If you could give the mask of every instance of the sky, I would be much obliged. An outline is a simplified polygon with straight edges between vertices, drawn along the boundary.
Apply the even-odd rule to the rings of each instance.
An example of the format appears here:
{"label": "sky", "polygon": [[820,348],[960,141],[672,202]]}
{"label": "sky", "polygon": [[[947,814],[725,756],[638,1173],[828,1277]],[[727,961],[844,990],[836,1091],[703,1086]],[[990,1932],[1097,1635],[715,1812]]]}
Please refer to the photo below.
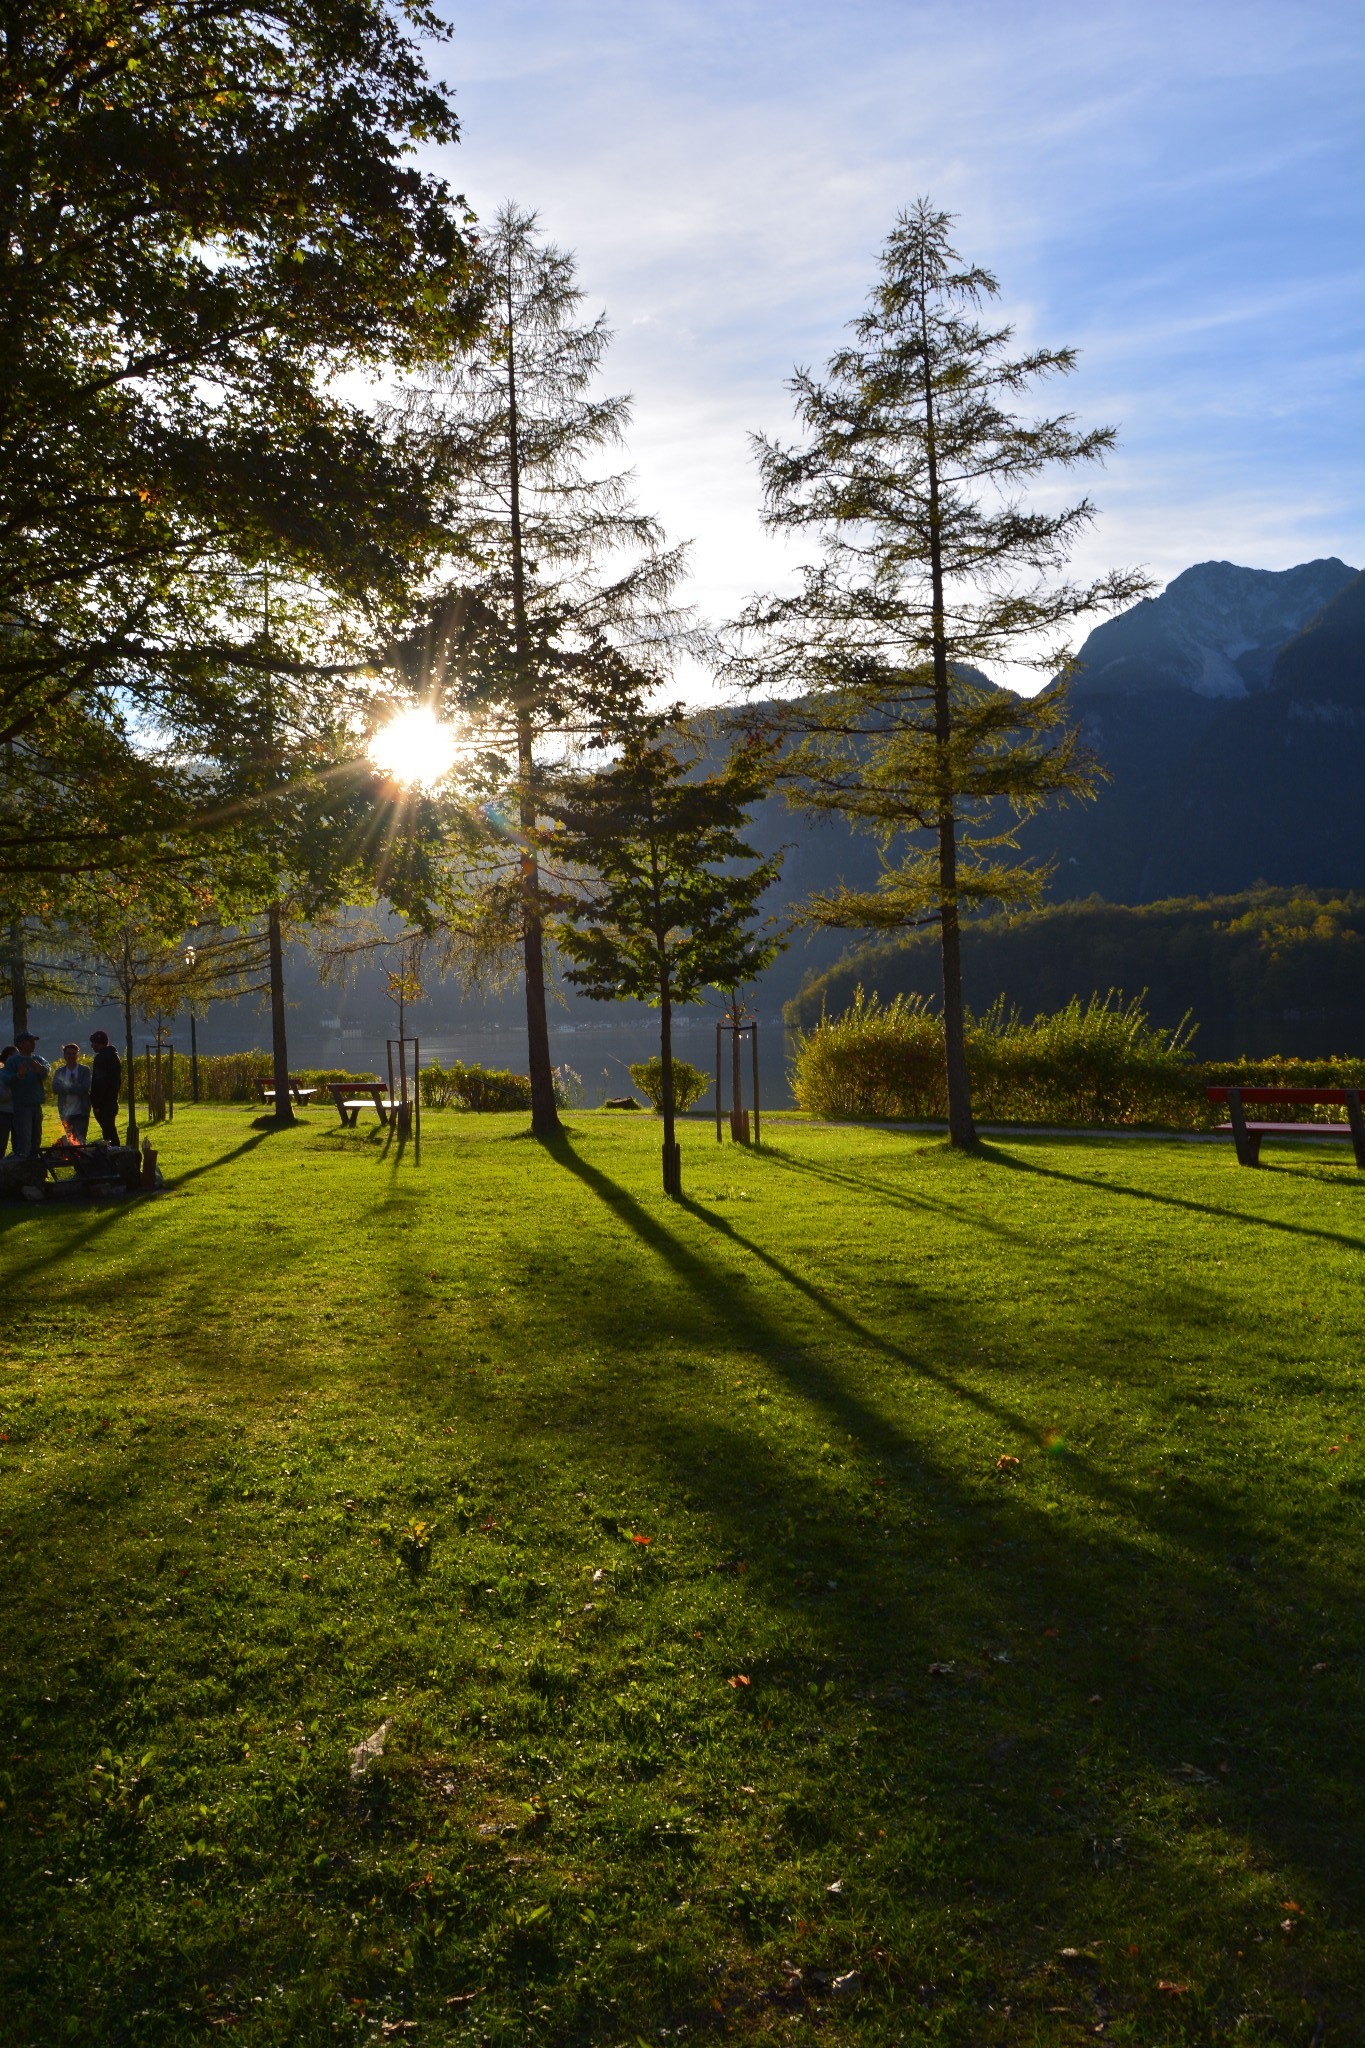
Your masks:
{"label": "sky", "polygon": [[730,618],[752,593],[787,585],[811,544],[764,534],[750,434],[789,435],[792,366],[822,366],[863,304],[896,212],[924,193],[957,215],[958,248],[996,273],[1021,343],[1080,348],[1065,400],[1085,424],[1117,423],[1119,449],[1087,484],[1101,515],[1075,557],[1082,571],[1140,564],[1158,583],[1207,558],[1278,569],[1322,555],[1365,563],[1365,422],[1361,400],[1362,257],[1365,253],[1365,10],[1333,0],[1145,0],[937,0],[470,0],[438,0],[455,33],[430,59],[455,88],[464,135],[439,166],[482,216],[508,197],[537,210],[550,237],[576,251],[589,308],[605,307],[615,334],[605,381],[635,398],[630,448],[642,504],[691,547],[690,598],[710,620]]}

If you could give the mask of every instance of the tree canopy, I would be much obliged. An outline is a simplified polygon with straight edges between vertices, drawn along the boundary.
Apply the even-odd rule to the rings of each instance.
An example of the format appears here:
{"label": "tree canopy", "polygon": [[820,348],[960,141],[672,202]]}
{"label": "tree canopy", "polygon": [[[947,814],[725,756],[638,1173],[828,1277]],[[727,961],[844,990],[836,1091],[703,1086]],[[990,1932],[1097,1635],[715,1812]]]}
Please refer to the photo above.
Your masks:
{"label": "tree canopy", "polygon": [[754,602],[741,621],[736,673],[781,705],[769,722],[793,743],[785,766],[795,802],[816,811],[841,810],[896,850],[876,891],[836,891],[809,906],[818,922],[884,929],[933,921],[940,931],[951,1139],[968,1144],[973,1135],[962,1028],[960,917],[980,903],[1028,901],[1044,877],[1016,856],[1008,822],[1050,800],[1087,793],[1095,772],[1066,723],[1063,693],[1027,698],[991,685],[978,663],[1027,659],[1050,674],[1065,661],[1058,637],[1077,616],[1127,603],[1147,585],[1127,571],[1077,583],[1063,573],[1069,550],[1096,512],[1088,497],[1054,511],[1026,507],[1019,492],[1054,466],[1068,469],[1098,461],[1114,444],[1113,428],[1079,429],[1067,413],[1026,419],[1013,409],[1018,393],[1075,367],[1073,349],[1012,353],[1012,329],[982,324],[980,309],[999,294],[994,276],[964,263],[950,241],[951,217],[923,200],[900,217],[883,250],[879,280],[847,346],[831,358],[823,381],[798,370],[791,386],[806,439],[793,446],[757,441],[768,525],[817,535],[823,558],[804,570],[796,593]]}

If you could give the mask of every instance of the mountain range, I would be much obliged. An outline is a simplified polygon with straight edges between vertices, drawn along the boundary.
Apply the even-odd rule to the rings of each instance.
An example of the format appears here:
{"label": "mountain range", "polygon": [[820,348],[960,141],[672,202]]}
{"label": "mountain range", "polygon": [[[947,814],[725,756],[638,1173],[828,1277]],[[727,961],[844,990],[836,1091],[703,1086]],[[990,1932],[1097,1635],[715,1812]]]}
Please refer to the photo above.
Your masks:
{"label": "mountain range", "polygon": [[1234,891],[1256,884],[1349,887],[1365,880],[1365,576],[1330,558],[1276,573],[1212,561],[1185,570],[1162,594],[1097,627],[1080,649],[1069,695],[1073,714],[1110,777],[1093,802],[1032,820],[1022,836],[1029,853],[1058,862],[1049,894],[1056,901],[1092,895],[1127,904]]}
{"label": "mountain range", "polygon": [[[1071,713],[1106,774],[1093,800],[1037,815],[1020,829],[1020,844],[1033,859],[1054,864],[1045,899],[1056,904],[1092,897],[1127,905],[1236,894],[1263,885],[1348,891],[1365,887],[1365,575],[1332,557],[1273,572],[1212,560],[1182,571],[1164,590],[1096,628],[1080,648],[1069,685]],[[782,908],[839,879],[870,887],[879,869],[875,846],[836,821],[805,819],[773,797],[756,814],[753,841],[764,850],[785,842],[789,848],[779,892]],[[785,1001],[849,950],[847,936],[801,934],[765,981],[765,1001]],[[1083,957],[1076,967],[1077,994],[1090,993]]]}

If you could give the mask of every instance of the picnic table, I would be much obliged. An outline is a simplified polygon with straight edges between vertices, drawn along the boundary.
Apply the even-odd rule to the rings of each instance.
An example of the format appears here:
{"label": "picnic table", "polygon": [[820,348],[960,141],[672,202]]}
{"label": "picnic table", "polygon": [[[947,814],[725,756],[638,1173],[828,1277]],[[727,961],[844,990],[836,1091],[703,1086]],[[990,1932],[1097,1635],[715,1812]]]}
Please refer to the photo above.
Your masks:
{"label": "picnic table", "polygon": [[381,1125],[387,1125],[390,1115],[401,1106],[386,1095],[384,1082],[377,1080],[372,1083],[352,1080],[327,1083],[343,1127],[356,1128],[360,1111],[373,1105]]}
{"label": "picnic table", "polygon": [[[308,1101],[319,1092],[316,1087],[303,1087],[292,1076],[287,1087],[297,1106],[304,1107]],[[262,1099],[273,1104],[275,1097],[275,1089],[273,1084],[261,1083]]]}
{"label": "picnic table", "polygon": [[[1359,1089],[1295,1087],[1239,1087],[1211,1086],[1206,1091],[1209,1102],[1226,1102],[1230,1121],[1216,1128],[1233,1137],[1238,1163],[1250,1167],[1258,1166],[1261,1143],[1267,1137],[1314,1140],[1338,1140],[1352,1143],[1357,1167],[1365,1171],[1365,1121]],[[1315,1122],[1247,1120],[1246,1104],[1341,1105],[1347,1110],[1346,1121]]]}

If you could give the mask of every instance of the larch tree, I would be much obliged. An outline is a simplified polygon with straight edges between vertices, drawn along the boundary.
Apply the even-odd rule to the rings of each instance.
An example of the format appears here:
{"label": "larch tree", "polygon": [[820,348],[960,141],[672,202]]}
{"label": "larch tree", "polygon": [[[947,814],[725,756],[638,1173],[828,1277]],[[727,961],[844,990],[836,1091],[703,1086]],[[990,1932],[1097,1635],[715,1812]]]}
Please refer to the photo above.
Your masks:
{"label": "larch tree", "polygon": [[737,748],[717,772],[699,775],[696,749],[669,737],[661,718],[639,720],[615,737],[615,757],[595,773],[567,778],[543,800],[551,828],[540,835],[546,858],[562,885],[556,940],[570,964],[565,978],[591,998],[641,1000],[660,1010],[664,1193],[682,1194],[672,1047],[673,1009],[698,1000],[708,987],[727,989],[749,981],[773,960],[782,938],[759,922],[760,899],[779,873],[780,855],[761,860],[742,837],[750,810],[768,786],[769,748],[756,738]]}
{"label": "larch tree", "polygon": [[875,891],[836,890],[810,902],[809,913],[823,925],[888,930],[932,923],[939,930],[950,1143],[975,1142],[965,1047],[961,967],[961,920],[978,906],[1032,901],[1048,873],[1018,857],[1012,824],[1045,804],[1090,794],[1097,771],[1067,724],[1064,687],[1025,697],[990,683],[980,664],[1028,662],[1049,676],[1066,670],[1066,632],[1080,616],[1125,605],[1147,589],[1146,578],[1124,570],[1077,582],[1064,572],[1071,548],[1096,515],[1088,497],[1054,510],[1026,506],[1020,492],[1048,472],[1094,464],[1115,445],[1114,428],[1079,429],[1071,414],[1024,418],[1013,408],[1030,385],[1074,369],[1074,349],[1013,352],[1013,330],[982,317],[1000,288],[987,269],[966,266],[949,238],[953,218],[923,199],[900,217],[885,246],[870,303],[821,379],[799,370],[790,385],[805,438],[792,447],[757,438],[767,526],[818,535],[823,558],[803,570],[796,593],[756,600],[740,620],[731,674],[773,702],[768,723],[786,739],[791,801],[816,812],[837,812],[878,835],[886,868]]}
{"label": "larch tree", "polygon": [[426,625],[395,652],[395,665],[414,691],[473,733],[481,771],[494,789],[501,780],[514,837],[504,842],[516,862],[515,889],[501,896],[515,908],[524,976],[533,1131],[544,1136],[557,1129],[546,998],[546,917],[535,845],[542,772],[604,723],[637,708],[689,638],[688,620],[673,604],[685,557],[633,501],[631,476],[609,466],[631,420],[629,399],[598,392],[597,380],[610,335],[603,316],[585,322],[573,255],[543,240],[534,215],[508,204],[481,244],[491,310],[484,341],[404,403],[401,422],[446,484],[446,517],[461,546],[430,602]]}

